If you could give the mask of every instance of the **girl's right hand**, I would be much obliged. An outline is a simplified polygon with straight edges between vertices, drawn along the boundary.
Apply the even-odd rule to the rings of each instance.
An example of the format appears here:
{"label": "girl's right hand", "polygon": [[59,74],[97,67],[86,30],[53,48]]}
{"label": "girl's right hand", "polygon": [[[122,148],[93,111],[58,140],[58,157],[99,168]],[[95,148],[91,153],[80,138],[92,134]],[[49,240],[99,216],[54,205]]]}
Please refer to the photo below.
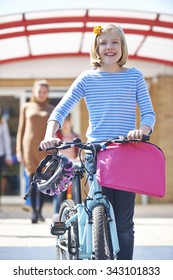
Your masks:
{"label": "girl's right hand", "polygon": [[40,145],[41,149],[45,151],[46,149],[51,147],[60,145],[62,141],[60,140],[62,139],[51,137],[50,138],[46,138],[40,142]]}

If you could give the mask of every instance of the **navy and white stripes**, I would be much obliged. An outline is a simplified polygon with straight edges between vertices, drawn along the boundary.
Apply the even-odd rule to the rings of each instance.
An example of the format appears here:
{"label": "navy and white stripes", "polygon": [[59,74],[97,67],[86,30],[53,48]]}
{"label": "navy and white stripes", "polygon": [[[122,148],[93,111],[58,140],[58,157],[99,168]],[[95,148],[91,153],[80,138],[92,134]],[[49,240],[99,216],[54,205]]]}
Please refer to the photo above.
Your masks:
{"label": "navy and white stripes", "polygon": [[128,131],[136,128],[136,103],[139,107],[141,116],[141,125],[148,125],[152,131],[155,121],[155,115],[146,83],[141,72],[134,68],[130,68],[122,72],[100,72],[97,70],[92,70],[84,71],[74,82],[61,101],[55,108],[50,116],[49,120],[56,120],[62,125],[63,121],[74,105],[82,98],[84,98],[89,112],[89,126],[86,135],[89,141],[98,141],[122,135],[127,135]]}

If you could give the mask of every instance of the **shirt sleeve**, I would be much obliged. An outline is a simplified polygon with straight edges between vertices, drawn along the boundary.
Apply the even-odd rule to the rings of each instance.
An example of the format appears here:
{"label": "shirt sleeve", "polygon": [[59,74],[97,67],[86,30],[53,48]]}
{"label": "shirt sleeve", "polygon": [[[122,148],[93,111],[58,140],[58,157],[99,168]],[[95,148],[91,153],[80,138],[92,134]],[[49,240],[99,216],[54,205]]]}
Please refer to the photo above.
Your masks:
{"label": "shirt sleeve", "polygon": [[139,107],[140,111],[140,126],[145,125],[149,126],[151,130],[150,134],[153,131],[155,123],[156,118],[155,114],[149,93],[147,84],[142,74],[141,74],[138,79],[137,82],[137,103]]}
{"label": "shirt sleeve", "polygon": [[85,79],[83,76],[83,74],[82,74],[78,76],[78,77],[73,83],[65,95],[54,109],[51,114],[48,120],[49,121],[53,120],[58,122],[60,124],[60,128],[61,127],[64,120],[73,107],[78,103],[81,98],[85,96]]}

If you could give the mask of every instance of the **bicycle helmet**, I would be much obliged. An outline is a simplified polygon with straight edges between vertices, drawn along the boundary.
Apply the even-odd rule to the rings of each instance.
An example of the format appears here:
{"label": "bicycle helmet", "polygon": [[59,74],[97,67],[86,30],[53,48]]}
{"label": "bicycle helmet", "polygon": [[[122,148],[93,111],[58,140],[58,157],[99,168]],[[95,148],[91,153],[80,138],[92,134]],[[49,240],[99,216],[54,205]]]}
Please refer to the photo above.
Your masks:
{"label": "bicycle helmet", "polygon": [[61,192],[66,191],[68,187],[71,183],[75,175],[75,170],[73,166],[73,164],[66,156],[57,154],[53,154],[51,155],[47,155],[40,163],[36,170],[35,179],[36,184],[39,190],[43,193],[51,196],[56,195],[54,194],[59,195]]}

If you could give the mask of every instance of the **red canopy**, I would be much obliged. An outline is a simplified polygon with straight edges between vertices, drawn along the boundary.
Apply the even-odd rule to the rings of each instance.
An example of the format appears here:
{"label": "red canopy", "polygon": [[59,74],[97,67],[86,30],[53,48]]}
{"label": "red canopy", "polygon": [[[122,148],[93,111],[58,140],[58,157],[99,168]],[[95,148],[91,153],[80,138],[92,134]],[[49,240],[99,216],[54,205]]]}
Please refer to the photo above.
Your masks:
{"label": "red canopy", "polygon": [[162,63],[169,65],[173,65],[173,15],[153,13],[133,11],[96,9],[78,9],[73,10],[66,10],[31,12],[20,14],[9,15],[0,17],[0,64],[16,61],[40,58],[70,56],[84,56],[88,55],[91,41],[93,27],[108,22],[118,23],[124,30],[126,35],[129,51],[129,58]]}

